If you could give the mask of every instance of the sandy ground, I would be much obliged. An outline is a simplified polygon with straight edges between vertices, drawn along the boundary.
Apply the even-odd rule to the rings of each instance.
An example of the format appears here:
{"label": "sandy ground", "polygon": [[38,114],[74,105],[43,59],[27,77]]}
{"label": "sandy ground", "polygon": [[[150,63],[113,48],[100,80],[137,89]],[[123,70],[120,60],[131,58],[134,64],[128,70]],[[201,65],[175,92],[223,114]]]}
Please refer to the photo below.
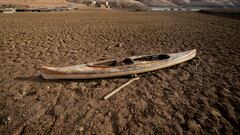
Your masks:
{"label": "sandy ground", "polygon": [[[198,13],[158,12],[124,12],[101,10],[81,10],[73,12],[41,13],[26,13],[0,14],[0,116],[0,134],[30,134],[95,134],[99,135],[112,134],[206,134],[240,134],[240,107],[240,62],[240,19],[222,17]],[[42,79],[39,75],[40,66],[47,64],[58,65],[67,65],[78,64],[106,59],[162,52],[172,53],[197,48],[197,57],[191,61],[175,66],[146,74],[139,75],[141,78],[119,92],[108,100],[104,102],[103,97],[114,89],[126,82],[131,77],[91,80],[61,80],[51,81]],[[106,49],[113,45],[117,45],[110,49]]]}

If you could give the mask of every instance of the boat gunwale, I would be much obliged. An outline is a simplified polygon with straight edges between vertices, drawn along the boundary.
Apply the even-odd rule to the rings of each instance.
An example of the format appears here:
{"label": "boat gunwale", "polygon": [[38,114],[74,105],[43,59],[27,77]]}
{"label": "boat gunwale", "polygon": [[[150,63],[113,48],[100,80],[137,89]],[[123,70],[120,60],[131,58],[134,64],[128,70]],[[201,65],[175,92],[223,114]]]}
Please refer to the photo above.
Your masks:
{"label": "boat gunwale", "polygon": [[[43,66],[43,68],[46,67],[54,67],[65,68],[77,66],[86,66],[91,67],[108,68],[117,68],[124,69],[120,67],[126,67],[134,65],[145,64],[157,63],[165,61],[171,60],[172,57],[171,57],[167,59],[152,60],[150,61],[137,62],[132,64],[126,65],[110,66],[100,65],[96,65],[98,64],[106,62],[115,61],[115,60],[118,61],[118,60],[121,61],[125,59],[115,59],[105,60],[97,62],[93,62],[82,64],[70,66]],[[145,55],[136,56],[126,57],[127,58],[136,59],[138,58],[152,56],[157,55],[161,55],[163,54],[171,56],[173,54],[160,53],[159,54]],[[184,57],[186,57],[192,53],[196,53],[196,49],[191,49],[193,50],[185,51],[186,52],[190,52],[188,53],[182,57],[180,57],[178,58],[180,59]],[[178,59],[174,59],[174,61],[176,60]],[[173,53],[176,54],[178,53]]]}

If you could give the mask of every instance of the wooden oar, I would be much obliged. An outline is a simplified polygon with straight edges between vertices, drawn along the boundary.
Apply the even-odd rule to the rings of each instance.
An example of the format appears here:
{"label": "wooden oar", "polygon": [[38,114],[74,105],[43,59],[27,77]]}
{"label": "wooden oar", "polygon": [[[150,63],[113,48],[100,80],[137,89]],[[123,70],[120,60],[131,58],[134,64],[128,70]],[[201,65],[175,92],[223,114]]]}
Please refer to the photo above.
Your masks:
{"label": "wooden oar", "polygon": [[111,92],[104,97],[104,100],[106,100],[122,89],[134,81],[141,79],[137,77],[138,78],[134,78],[130,80],[116,89]]}

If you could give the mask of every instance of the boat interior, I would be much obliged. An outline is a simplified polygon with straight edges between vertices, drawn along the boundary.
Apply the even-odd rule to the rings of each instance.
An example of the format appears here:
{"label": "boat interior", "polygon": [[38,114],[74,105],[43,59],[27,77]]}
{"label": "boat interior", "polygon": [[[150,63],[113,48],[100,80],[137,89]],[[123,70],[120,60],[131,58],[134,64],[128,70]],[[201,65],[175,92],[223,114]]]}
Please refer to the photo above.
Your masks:
{"label": "boat interior", "polygon": [[100,62],[93,64],[96,66],[117,66],[130,65],[132,64],[144,62],[151,61],[166,60],[170,58],[170,56],[166,54],[160,54],[158,55],[152,55],[142,56],[130,57],[120,60],[110,60],[108,61]]}

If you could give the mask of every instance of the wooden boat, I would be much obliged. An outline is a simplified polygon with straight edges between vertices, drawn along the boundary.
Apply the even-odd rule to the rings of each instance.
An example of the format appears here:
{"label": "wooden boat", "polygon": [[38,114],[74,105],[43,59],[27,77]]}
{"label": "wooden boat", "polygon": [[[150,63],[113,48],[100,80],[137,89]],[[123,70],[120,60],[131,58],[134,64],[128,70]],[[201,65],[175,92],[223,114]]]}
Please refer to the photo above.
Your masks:
{"label": "wooden boat", "polygon": [[114,77],[130,75],[135,74],[143,73],[160,69],[178,64],[189,60],[195,57],[196,53],[195,49],[187,51],[178,53],[166,54],[142,55],[143,56],[134,56],[119,60],[115,59],[98,62],[89,63],[85,64],[71,66],[63,67],[43,66],[41,70],[41,74],[43,78],[48,79],[86,79],[103,78]]}

